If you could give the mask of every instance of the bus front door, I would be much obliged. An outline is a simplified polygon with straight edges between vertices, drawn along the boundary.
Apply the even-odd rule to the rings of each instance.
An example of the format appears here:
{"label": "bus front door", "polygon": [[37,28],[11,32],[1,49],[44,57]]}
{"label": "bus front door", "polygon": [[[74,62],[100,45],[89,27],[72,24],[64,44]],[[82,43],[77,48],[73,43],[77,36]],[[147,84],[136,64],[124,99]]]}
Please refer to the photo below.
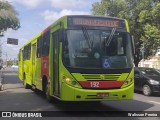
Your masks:
{"label": "bus front door", "polygon": [[59,53],[58,55],[59,51],[58,49],[59,49],[58,34],[58,32],[54,32],[53,35],[53,88],[54,92],[53,90],[55,96],[59,97],[59,76],[58,78],[59,70],[59,66],[58,68],[59,62],[58,63],[59,60]]}

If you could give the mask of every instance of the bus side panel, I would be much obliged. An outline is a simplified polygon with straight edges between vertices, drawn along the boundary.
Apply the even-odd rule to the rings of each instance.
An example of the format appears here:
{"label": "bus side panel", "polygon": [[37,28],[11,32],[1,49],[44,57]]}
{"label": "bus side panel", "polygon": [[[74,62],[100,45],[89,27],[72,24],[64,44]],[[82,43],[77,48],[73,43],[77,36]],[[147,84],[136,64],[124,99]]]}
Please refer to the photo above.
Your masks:
{"label": "bus side panel", "polygon": [[24,72],[26,80],[26,83],[30,85],[32,85],[32,61],[30,60],[25,60],[24,63]]}
{"label": "bus side panel", "polygon": [[52,38],[53,40],[52,34],[50,38],[50,43],[49,56],[49,67],[48,65],[49,69],[49,73],[50,87],[50,94],[52,97],[53,93],[53,42]]}
{"label": "bus side panel", "polygon": [[35,76],[35,84],[37,89],[42,90],[42,84],[41,71],[41,58],[36,58],[36,63]]}
{"label": "bus side panel", "polygon": [[41,70],[41,77],[42,79],[45,75],[46,76],[48,81],[49,77],[48,79],[49,73],[49,57],[47,55],[46,57],[42,57],[41,60],[41,67],[42,65]]}

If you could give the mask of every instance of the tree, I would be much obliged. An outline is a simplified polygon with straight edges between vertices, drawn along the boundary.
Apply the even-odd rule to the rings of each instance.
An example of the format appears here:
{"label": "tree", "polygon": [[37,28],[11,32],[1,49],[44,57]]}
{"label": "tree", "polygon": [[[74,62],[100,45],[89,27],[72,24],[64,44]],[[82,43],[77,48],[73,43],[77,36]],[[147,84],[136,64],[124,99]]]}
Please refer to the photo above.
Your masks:
{"label": "tree", "polygon": [[101,2],[97,2],[93,4],[92,5],[92,14],[95,15],[100,15],[104,16],[106,15],[115,17],[119,16],[119,14],[125,10],[126,8],[127,10],[126,6],[126,2],[123,0],[101,0]]}
{"label": "tree", "polygon": [[18,18],[17,17],[18,14],[17,13],[13,6],[8,2],[6,1],[0,1],[0,34],[1,34],[5,31],[10,28],[14,30],[16,30],[20,27],[20,23]]}
{"label": "tree", "polygon": [[151,24],[146,24],[143,28],[145,34],[143,35],[141,39],[143,39],[145,41],[145,45],[144,43],[146,49],[144,50],[148,52],[145,53],[145,58],[149,57],[148,56],[153,54],[155,50],[155,48],[159,47],[160,39],[160,30],[156,27],[158,26],[149,25]]}
{"label": "tree", "polygon": [[101,0],[101,2],[97,2],[92,5],[92,14],[95,15],[107,15],[115,17],[119,17],[128,20],[130,27],[131,34],[134,36],[136,52],[134,56],[134,60],[135,66],[138,66],[138,64],[142,58],[141,49],[143,46],[141,45],[144,45],[145,49],[144,48],[145,52],[144,57],[146,58],[151,55],[153,54],[153,53],[160,43],[160,21],[159,23],[160,17],[160,4],[159,0]]}

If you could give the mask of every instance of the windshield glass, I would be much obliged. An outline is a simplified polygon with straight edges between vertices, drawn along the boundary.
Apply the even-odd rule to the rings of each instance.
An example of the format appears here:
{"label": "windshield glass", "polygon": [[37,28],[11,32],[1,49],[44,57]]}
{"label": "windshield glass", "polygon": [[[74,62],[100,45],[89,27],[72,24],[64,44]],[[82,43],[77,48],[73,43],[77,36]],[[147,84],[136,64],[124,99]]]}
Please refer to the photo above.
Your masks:
{"label": "windshield glass", "polygon": [[140,69],[142,73],[143,74],[147,76],[160,76],[160,73],[154,69],[150,68],[140,68]]}
{"label": "windshield glass", "polygon": [[63,56],[63,60],[66,65],[71,67],[92,68],[102,68],[106,69],[119,68],[131,68],[133,65],[132,49],[131,44],[131,39],[130,35],[126,32],[115,31],[115,29],[113,33],[113,29],[111,30],[96,30],[81,29],[77,30],[67,30],[66,33],[66,38],[64,43]]}

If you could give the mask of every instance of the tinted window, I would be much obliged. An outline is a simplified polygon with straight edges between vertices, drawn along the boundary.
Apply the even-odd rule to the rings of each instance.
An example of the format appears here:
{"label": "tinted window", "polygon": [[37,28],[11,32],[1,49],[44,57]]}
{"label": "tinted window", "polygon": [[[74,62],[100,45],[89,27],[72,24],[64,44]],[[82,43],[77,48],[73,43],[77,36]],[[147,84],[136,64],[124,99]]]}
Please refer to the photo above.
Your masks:
{"label": "tinted window", "polygon": [[46,56],[50,55],[49,54],[49,50],[50,40],[50,31],[47,32],[43,34],[43,35],[38,38],[37,43],[37,57]]}
{"label": "tinted window", "polygon": [[141,71],[143,75],[150,76],[160,76],[160,73],[155,70],[156,69],[148,68],[140,68]]}
{"label": "tinted window", "polygon": [[42,53],[42,36],[40,36],[37,40],[37,57],[41,57]]}
{"label": "tinted window", "polygon": [[76,30],[67,30],[66,32],[66,36],[63,53],[64,57],[64,62],[69,66],[73,67],[90,68],[103,68],[107,69],[120,68],[131,68],[133,64],[131,63],[133,62],[131,44],[131,38],[129,34],[125,32],[117,31],[113,34],[111,30],[98,30],[82,29]]}
{"label": "tinted window", "polygon": [[49,55],[49,51],[50,37],[50,31],[49,31],[45,33],[44,32],[42,43],[42,56],[48,56]]}
{"label": "tinted window", "polygon": [[29,44],[24,47],[23,56],[24,60],[29,60],[30,59],[31,49],[31,44]]}

